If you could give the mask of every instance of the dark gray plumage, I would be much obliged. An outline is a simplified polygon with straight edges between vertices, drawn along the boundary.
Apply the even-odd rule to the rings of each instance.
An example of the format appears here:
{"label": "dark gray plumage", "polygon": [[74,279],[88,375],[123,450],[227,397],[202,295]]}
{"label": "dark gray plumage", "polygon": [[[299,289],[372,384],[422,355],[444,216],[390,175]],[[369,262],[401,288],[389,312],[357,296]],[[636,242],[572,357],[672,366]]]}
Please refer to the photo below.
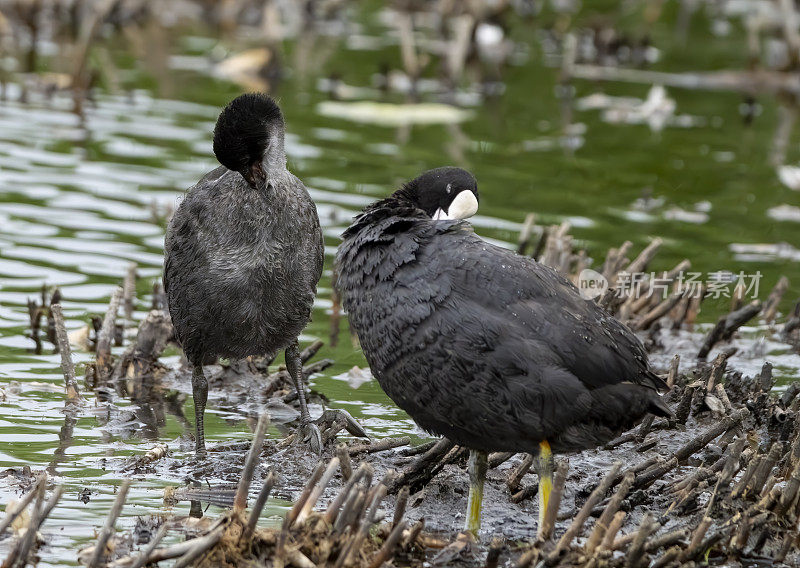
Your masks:
{"label": "dark gray plumage", "polygon": [[462,191],[478,194],[475,179],[463,170],[448,168],[427,172],[388,198],[367,207],[346,232],[337,255],[338,284],[352,329],[357,333],[366,359],[384,391],[423,428],[474,450],[539,453],[539,444],[547,439],[555,452],[577,451],[604,443],[651,411],[662,416],[671,413],[656,393],[665,383],[649,370],[646,353],[633,333],[591,301],[583,300],[574,286],[550,268],[480,239],[464,220],[433,221],[433,207],[425,203],[438,202],[449,186],[448,198],[454,202]]}
{"label": "dark gray plumage", "polygon": [[232,101],[220,114],[215,131],[215,153],[224,165],[206,174],[196,185],[189,189],[168,226],[165,244],[164,286],[176,335],[193,369],[193,394],[195,400],[198,456],[204,454],[203,416],[208,386],[201,367],[221,357],[238,358],[254,355],[271,355],[285,348],[287,367],[297,387],[304,426],[310,422],[303,389],[297,339],[309,319],[324,260],[323,240],[315,206],[303,183],[287,170],[284,149],[284,122],[278,106],[267,95],[244,95]]}

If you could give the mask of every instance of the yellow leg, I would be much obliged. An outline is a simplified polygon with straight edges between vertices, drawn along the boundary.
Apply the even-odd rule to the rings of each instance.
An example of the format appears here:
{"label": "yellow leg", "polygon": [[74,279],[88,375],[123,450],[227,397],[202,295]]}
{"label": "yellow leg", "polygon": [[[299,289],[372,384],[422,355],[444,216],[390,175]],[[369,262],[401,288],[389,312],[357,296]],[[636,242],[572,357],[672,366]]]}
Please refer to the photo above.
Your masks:
{"label": "yellow leg", "polygon": [[545,440],[539,443],[540,450],[538,460],[537,468],[539,479],[538,495],[539,499],[539,523],[537,531],[540,532],[543,526],[545,514],[548,506],[553,485],[553,455],[549,443]]}
{"label": "yellow leg", "polygon": [[471,450],[469,459],[468,468],[470,483],[465,530],[471,532],[476,538],[480,529],[481,519],[481,513],[485,478],[488,467],[488,455],[484,452],[475,450]]}

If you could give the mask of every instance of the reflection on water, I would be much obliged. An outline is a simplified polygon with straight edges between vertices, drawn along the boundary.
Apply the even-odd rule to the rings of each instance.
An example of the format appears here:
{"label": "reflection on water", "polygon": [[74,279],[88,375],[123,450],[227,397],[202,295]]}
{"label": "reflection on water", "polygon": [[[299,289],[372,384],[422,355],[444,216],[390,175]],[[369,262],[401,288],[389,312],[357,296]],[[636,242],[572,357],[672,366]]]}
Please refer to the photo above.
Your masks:
{"label": "reflection on water", "polygon": [[[330,310],[330,261],[340,234],[356,211],[422,170],[452,162],[475,171],[481,190],[481,214],[473,220],[477,231],[491,241],[511,246],[527,212],[535,212],[540,223],[572,222],[573,232],[599,264],[608,249],[630,239],[638,251],[656,234],[666,241],[652,269],[668,269],[687,257],[696,271],[761,271],[768,289],[785,273],[792,281],[782,311],[798,296],[800,225],[795,211],[798,194],[782,184],[769,162],[768,149],[774,133],[775,101],[763,99],[763,113],[748,126],[739,115],[739,96],[652,89],[648,86],[575,83],[577,105],[564,115],[557,69],[547,68],[537,54],[542,47],[531,33],[521,39],[504,77],[502,92],[469,87],[442,101],[440,80],[419,81],[415,95],[421,103],[407,108],[408,76],[385,69],[402,39],[386,32],[395,25],[368,15],[354,33],[345,36],[305,33],[286,43],[284,78],[276,92],[287,117],[289,167],[305,181],[316,200],[326,239],[326,269],[310,327],[302,340],[328,339]],[[209,51],[240,48],[212,38],[185,35],[171,57],[119,72],[137,88],[99,90],[76,116],[71,95],[47,97],[34,90],[24,94],[18,84],[9,83],[0,110],[0,467],[45,469],[68,490],[44,528],[48,537],[43,566],[63,563],[65,545],[89,541],[110,506],[120,461],[161,441],[189,456],[191,401],[181,389],[162,392],[155,385],[139,384],[75,413],[64,412],[59,356],[53,353],[42,321],[40,355],[30,334],[29,299],[39,299],[41,285],[59,287],[69,330],[84,328],[92,314],[104,313],[110,296],[134,262],[139,268],[133,319],[141,321],[150,307],[153,284],[160,277],[165,219],[184,189],[215,165],[209,141],[218,109],[240,89],[212,77]],[[359,369],[366,364],[343,328],[338,344],[320,352],[336,363],[311,381],[335,406],[347,409],[374,435],[423,435]],[[250,438],[251,425],[243,418],[253,401],[216,401],[212,390],[206,428],[209,443]],[[162,487],[183,483],[178,479],[136,479],[119,525],[132,526],[136,516],[162,509]],[[25,483],[12,475],[0,479],[0,502],[6,503]],[[701,319],[711,322],[730,302],[724,298],[706,303]],[[800,362],[787,355],[775,369],[785,378],[796,375]],[[767,356],[783,348],[763,341],[754,356]],[[80,373],[92,354],[78,350],[74,355]],[[172,351],[163,361],[177,365],[180,355]],[[787,147],[788,160],[800,158],[800,151]],[[68,561],[74,562],[75,546],[69,546]],[[272,513],[286,504],[274,501]],[[669,63],[670,51],[660,54]]]}

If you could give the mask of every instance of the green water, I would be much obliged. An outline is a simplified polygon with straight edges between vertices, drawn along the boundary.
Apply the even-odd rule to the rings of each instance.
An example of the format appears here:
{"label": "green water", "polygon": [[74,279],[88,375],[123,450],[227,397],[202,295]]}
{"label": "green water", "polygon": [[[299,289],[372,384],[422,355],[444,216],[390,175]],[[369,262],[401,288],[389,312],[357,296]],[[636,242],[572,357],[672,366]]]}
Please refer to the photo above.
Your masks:
{"label": "green water", "polygon": [[[372,5],[354,12],[358,36],[372,39],[369,50],[348,36],[305,35],[285,42],[280,58],[286,75],[271,88],[287,116],[289,169],[305,181],[317,203],[327,242],[326,267],[312,321],[302,340],[329,339],[330,263],[341,232],[358,209],[425,169],[452,163],[470,169],[480,182],[481,210],[474,223],[478,234],[512,246],[527,212],[535,212],[539,224],[573,222],[572,233],[599,265],[608,249],[630,239],[637,253],[656,235],[665,241],[651,268],[664,271],[687,257],[696,272],[761,272],[761,299],[783,274],[792,282],[781,307],[784,314],[800,294],[800,221],[775,221],[769,212],[782,205],[797,206],[800,194],[781,185],[769,158],[779,117],[776,99],[759,96],[760,115],[748,126],[740,114],[742,95],[668,89],[678,115],[694,116],[696,125],[652,131],[647,125],[609,124],[598,110],[572,110],[570,126],[565,126],[558,86],[558,70],[547,65],[542,30],[557,18],[546,12],[534,23],[515,25],[511,34],[523,56],[503,72],[504,94],[476,99],[465,122],[397,128],[320,115],[318,105],[331,97],[319,88],[322,79],[336,73],[348,86],[369,86],[384,65],[400,66],[397,46]],[[85,122],[72,113],[68,94],[49,101],[34,93],[29,103],[17,103],[19,87],[11,82],[8,101],[0,103],[0,386],[6,394],[0,405],[0,468],[46,468],[53,460],[64,424],[62,382],[58,355],[31,353],[26,302],[44,284],[60,286],[69,329],[84,326],[90,314],[101,314],[131,261],[139,265],[137,320],[147,312],[152,284],[160,276],[164,224],[153,220],[150,208],[174,205],[181,192],[215,164],[209,139],[219,107],[242,90],[239,85],[212,77],[209,51],[238,51],[252,44],[236,38],[217,39],[209,29],[160,32],[172,55],[138,60],[124,38],[100,44],[117,69],[102,74],[95,105],[87,105]],[[44,564],[74,563],[75,545],[88,541],[109,508],[122,457],[149,449],[154,442],[138,436],[136,418],[125,428],[109,428],[102,404],[79,414],[64,460],[52,464],[51,472],[68,490],[45,528],[53,545],[44,551]],[[374,435],[423,434],[383,394],[373,380],[354,389],[345,378],[349,368],[366,365],[344,328],[337,347],[326,346],[320,354],[336,363],[311,382],[335,407],[347,408]],[[673,14],[667,13],[650,31],[661,58],[652,68],[669,71],[745,68],[747,59],[742,32],[735,24],[728,37],[713,37],[707,16],[695,16],[685,46],[676,40]],[[137,479],[119,526],[131,526],[136,516],[160,509],[162,486],[182,483],[181,479]],[[250,428],[237,409],[215,408],[212,400],[205,427],[208,443],[249,438]],[[576,80],[574,99],[595,93],[646,98],[651,85],[594,84]],[[779,374],[784,382],[796,376],[800,360],[769,342],[762,351],[780,357]],[[729,299],[705,301],[700,320],[710,323],[728,307]],[[172,443],[184,428],[169,414],[158,439]],[[11,478],[0,478],[0,502],[20,493]],[[610,15],[635,34],[641,18],[611,11]],[[644,193],[661,203],[644,212],[633,205]],[[796,135],[789,143],[785,164],[800,160]],[[406,95],[375,93],[382,100],[402,104]],[[94,492],[87,505],[76,498],[84,487]],[[586,23],[598,17],[592,7],[581,16]],[[76,352],[79,371],[91,355]],[[772,245],[753,254],[749,245]],[[422,101],[436,101],[436,96],[422,92]],[[46,58],[40,64],[46,71],[55,61]],[[276,500],[273,513],[286,505]],[[191,417],[191,399],[184,410]]]}

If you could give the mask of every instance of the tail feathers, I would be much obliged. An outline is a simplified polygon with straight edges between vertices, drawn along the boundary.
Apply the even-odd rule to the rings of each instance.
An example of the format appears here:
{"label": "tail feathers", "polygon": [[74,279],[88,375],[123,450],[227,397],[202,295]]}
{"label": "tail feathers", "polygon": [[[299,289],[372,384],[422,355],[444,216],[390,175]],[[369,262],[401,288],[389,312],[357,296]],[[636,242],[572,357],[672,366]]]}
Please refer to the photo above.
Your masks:
{"label": "tail feathers", "polygon": [[648,410],[654,415],[670,419],[675,417],[674,413],[664,401],[660,395],[653,393],[649,400],[650,404]]}
{"label": "tail feathers", "polygon": [[640,374],[640,384],[654,389],[659,392],[664,392],[669,390],[667,383],[651,370],[647,369]]}
{"label": "tail feathers", "polygon": [[669,390],[667,383],[652,371],[648,369],[641,376],[643,380],[640,384],[655,390],[649,398],[649,412],[657,416],[668,418],[674,418],[674,414],[657,392],[663,392]]}
{"label": "tail feathers", "polygon": [[590,391],[590,400],[588,404],[588,412],[571,413],[565,423],[556,425],[545,435],[555,453],[578,451],[604,444],[615,437],[633,427],[648,414],[669,418],[673,416],[672,412],[657,392],[649,385],[625,383],[618,383]]}

